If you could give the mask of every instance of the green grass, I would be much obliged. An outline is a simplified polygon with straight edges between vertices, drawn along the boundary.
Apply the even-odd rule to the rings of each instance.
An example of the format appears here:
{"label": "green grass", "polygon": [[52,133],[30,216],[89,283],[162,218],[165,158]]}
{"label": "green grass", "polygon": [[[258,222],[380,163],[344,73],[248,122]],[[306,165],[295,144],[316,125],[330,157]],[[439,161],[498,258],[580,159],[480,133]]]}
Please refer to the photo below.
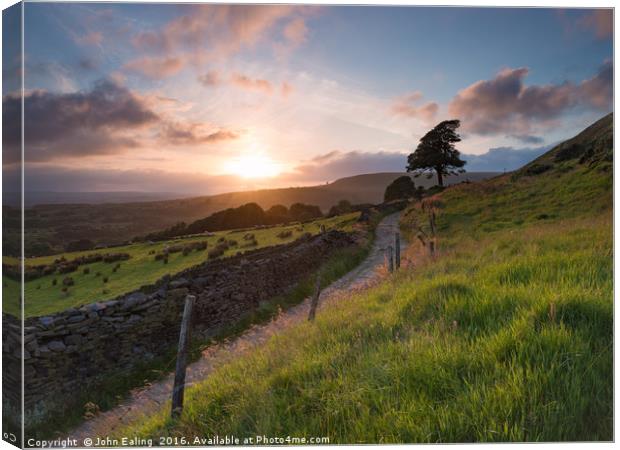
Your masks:
{"label": "green grass", "polygon": [[219,369],[203,383],[188,389],[183,417],[177,421],[168,418],[168,407],[119,433],[144,436],[233,434],[237,436],[270,435],[327,436],[336,443],[612,440],[612,330],[613,326],[611,236],[610,218],[530,227],[515,235],[505,230],[485,240],[468,239],[439,260],[421,266],[416,274],[406,270],[374,289],[321,312],[315,324],[304,324],[274,337],[264,349]]}
{"label": "green grass", "polygon": [[[335,228],[350,231],[355,223],[359,213],[352,213],[303,224],[303,231],[299,231],[300,224],[245,231],[222,231],[210,237],[204,236],[150,244],[142,243],[108,249],[82,252],[75,252],[28,259],[25,264],[32,266],[50,263],[63,255],[67,260],[93,253],[122,252],[130,254],[130,260],[120,262],[120,268],[113,273],[114,263],[101,262],[80,266],[76,272],[65,274],[52,274],[25,283],[25,317],[44,315],[101,300],[107,300],[152,283],[167,274],[174,274],[205,261],[209,250],[215,247],[220,237],[236,240],[238,245],[227,250],[223,257],[231,256],[241,251],[254,249],[291,242],[307,232],[317,235],[322,224],[328,229]],[[177,243],[186,243],[208,240],[208,247],[206,251],[193,251],[185,257],[181,252],[170,254],[168,264],[155,260],[150,251],[161,252],[166,245]],[[3,276],[3,311],[15,315],[19,315],[19,282]],[[249,232],[255,235],[258,245],[248,249],[240,248],[245,242],[243,236]],[[62,291],[62,281],[67,275],[74,279],[75,285],[70,287],[66,293]],[[291,230],[293,235],[284,239],[277,237],[278,232]],[[82,273],[85,266],[91,270],[89,274]],[[102,281],[105,277],[109,278],[107,284]],[[56,286],[52,284],[54,279],[58,280]]]}
{"label": "green grass", "polygon": [[[201,436],[232,434],[236,436],[328,436],[332,444],[422,442],[586,441],[613,440],[613,245],[611,171],[610,164],[568,166],[571,160],[535,177],[505,175],[486,183],[457,185],[438,196],[438,258],[431,259],[423,251],[416,254],[414,270],[404,269],[380,285],[322,310],[314,324],[305,323],[280,333],[249,356],[221,367],[203,382],[187,390],[185,409],[180,419],[169,419],[169,405],[119,432],[118,436]],[[404,214],[402,226],[414,241],[417,228],[427,229],[427,216],[417,205]]]}

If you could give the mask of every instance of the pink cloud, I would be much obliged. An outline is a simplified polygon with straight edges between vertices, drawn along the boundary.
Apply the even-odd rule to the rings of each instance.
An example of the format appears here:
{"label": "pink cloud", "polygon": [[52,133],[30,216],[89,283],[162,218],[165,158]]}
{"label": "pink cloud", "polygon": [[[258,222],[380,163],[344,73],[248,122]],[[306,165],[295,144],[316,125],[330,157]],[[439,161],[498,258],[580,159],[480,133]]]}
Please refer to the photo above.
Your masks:
{"label": "pink cloud", "polygon": [[295,45],[299,45],[306,41],[308,30],[305,21],[301,18],[296,18],[289,22],[285,27],[283,33],[286,39],[291,43]]}
{"label": "pink cloud", "polygon": [[169,144],[178,145],[187,145],[210,144],[239,138],[239,134],[231,130],[223,129],[212,129],[204,124],[194,123],[166,122],[159,137]]}
{"label": "pink cloud", "polygon": [[287,98],[292,93],[294,89],[292,85],[287,82],[282,82],[281,85],[281,93],[282,97]]}
{"label": "pink cloud", "polygon": [[438,104],[434,102],[430,102],[420,105],[419,104],[423,97],[422,92],[417,91],[407,94],[395,100],[391,107],[392,114],[408,117],[421,119],[427,122],[432,121],[435,117],[439,108]]}
{"label": "pink cloud", "polygon": [[595,34],[598,39],[605,39],[613,36],[613,9],[596,9],[581,18],[577,24],[584,28],[591,29]]}
{"label": "pink cloud", "polygon": [[245,89],[250,90],[260,91],[267,94],[271,94],[273,91],[273,87],[271,82],[267,80],[263,79],[254,79],[242,74],[236,73],[231,76],[231,82],[241,88]]}
{"label": "pink cloud", "polygon": [[207,86],[215,86],[221,83],[221,78],[220,74],[216,71],[210,71],[200,76],[199,75],[198,80],[202,85]]}
{"label": "pink cloud", "polygon": [[158,79],[169,77],[176,74],[182,70],[184,66],[184,59],[177,57],[168,57],[160,58],[147,56],[130,61],[124,65],[124,69],[134,72],[140,73],[151,78]]}
{"label": "pink cloud", "polygon": [[493,79],[478,81],[458,92],[449,105],[450,115],[463,119],[463,129],[480,134],[515,133],[519,134],[528,133],[534,123],[548,125],[556,118],[567,110],[578,106],[600,110],[611,108],[613,80],[613,67],[611,61],[606,61],[595,76],[576,84],[567,81],[560,84],[532,85],[526,86],[524,81],[529,72],[528,68],[506,69],[499,72]]}
{"label": "pink cloud", "polygon": [[132,44],[141,51],[160,55],[164,53],[171,57],[186,54],[182,61],[186,63],[190,61],[199,64],[229,56],[245,48],[251,48],[268,38],[277,25],[284,21],[289,20],[284,29],[284,39],[294,42],[302,42],[305,38],[307,30],[304,21],[299,16],[307,13],[308,7],[289,5],[211,5],[204,4],[191,6],[191,13],[172,20],[161,30],[141,32],[133,37]]}

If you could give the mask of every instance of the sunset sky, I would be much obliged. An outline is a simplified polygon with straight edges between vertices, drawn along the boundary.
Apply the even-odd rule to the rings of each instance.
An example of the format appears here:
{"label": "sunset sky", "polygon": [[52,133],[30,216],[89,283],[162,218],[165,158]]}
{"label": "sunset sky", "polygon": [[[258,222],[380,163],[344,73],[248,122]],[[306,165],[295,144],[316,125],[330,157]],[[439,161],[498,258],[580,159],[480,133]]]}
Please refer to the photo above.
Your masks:
{"label": "sunset sky", "polygon": [[[359,173],[405,170],[406,156],[425,132],[441,120],[457,118],[462,120],[460,151],[482,157],[469,157],[469,170],[514,168],[555,142],[568,138],[613,109],[612,10],[498,9],[344,6],[340,7],[25,3],[25,90],[27,183],[30,190],[77,191],[135,190],[204,194],[266,186],[297,186],[324,182]],[[4,55],[5,77],[3,103],[9,113],[18,107],[17,82],[6,75],[15,61]],[[11,173],[17,160],[5,157],[5,171]],[[17,140],[5,137],[5,150]],[[12,18],[4,15],[5,29]]]}

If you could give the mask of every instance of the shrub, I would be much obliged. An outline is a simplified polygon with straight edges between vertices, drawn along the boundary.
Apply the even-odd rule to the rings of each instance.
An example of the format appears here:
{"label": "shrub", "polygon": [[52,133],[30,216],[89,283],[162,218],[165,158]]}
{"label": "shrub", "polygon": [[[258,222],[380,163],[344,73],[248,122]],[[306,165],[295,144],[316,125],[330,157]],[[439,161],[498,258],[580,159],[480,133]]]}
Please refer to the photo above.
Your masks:
{"label": "shrub", "polygon": [[57,279],[53,279],[52,282],[52,286],[56,286],[57,284]]}
{"label": "shrub", "polygon": [[225,252],[228,248],[228,244],[225,242],[218,244],[216,247],[209,251],[208,255],[209,259],[213,259],[221,257]]}
{"label": "shrub", "polygon": [[63,280],[63,285],[66,286],[70,286],[74,285],[74,281],[72,277],[65,277]]}
{"label": "shrub", "polygon": [[79,266],[79,264],[75,262],[68,262],[70,263],[60,264],[58,267],[58,273],[62,274],[69,273],[73,272],[77,270]]}
{"label": "shrub", "polygon": [[526,169],[525,173],[528,175],[538,175],[543,173],[551,169],[553,167],[549,164],[534,164],[532,165]]}
{"label": "shrub", "polygon": [[292,231],[290,230],[284,230],[282,231],[276,235],[277,237],[281,239],[285,239],[291,237],[292,235]]}
{"label": "shrub", "polygon": [[130,258],[130,255],[126,253],[114,253],[112,254],[107,254],[103,256],[103,261],[107,263],[115,262],[121,260],[126,260]]}
{"label": "shrub", "polygon": [[90,273],[90,268],[86,267],[83,270],[83,274],[87,275],[88,274]]}
{"label": "shrub", "polygon": [[559,162],[577,158],[582,156],[586,152],[586,148],[582,145],[576,143],[571,145],[561,145],[557,152],[555,156],[555,160]]}
{"label": "shrub", "polygon": [[257,246],[258,244],[257,240],[254,238],[251,240],[250,240],[243,245],[242,248],[248,248]]}
{"label": "shrub", "polygon": [[107,283],[109,279],[108,278],[106,275],[104,278],[103,276],[103,283]]}

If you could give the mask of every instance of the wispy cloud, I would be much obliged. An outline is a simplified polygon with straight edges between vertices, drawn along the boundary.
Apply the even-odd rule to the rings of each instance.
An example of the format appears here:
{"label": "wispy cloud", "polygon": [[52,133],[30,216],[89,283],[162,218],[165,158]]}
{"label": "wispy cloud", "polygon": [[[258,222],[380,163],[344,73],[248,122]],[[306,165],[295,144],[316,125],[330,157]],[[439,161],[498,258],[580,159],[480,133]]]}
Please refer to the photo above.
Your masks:
{"label": "wispy cloud", "polygon": [[587,13],[578,20],[578,25],[584,28],[592,30],[598,39],[607,39],[613,37],[613,9],[596,9]]}
{"label": "wispy cloud", "polygon": [[132,60],[128,62],[124,65],[124,69],[134,72],[140,73],[151,78],[158,79],[166,78],[174,75],[180,72],[183,68],[185,64],[184,58],[176,57],[163,57],[163,58],[147,56]]}
{"label": "wispy cloud", "polygon": [[222,81],[221,75],[217,71],[213,70],[208,72],[197,77],[198,82],[204,86],[208,87],[215,86],[221,83]]}
{"label": "wispy cloud", "polygon": [[243,88],[243,89],[259,91],[270,95],[273,91],[273,87],[271,82],[267,80],[263,79],[253,79],[246,75],[236,73],[231,76],[231,82],[237,86]]}
{"label": "wispy cloud", "polygon": [[164,124],[160,137],[163,142],[175,145],[194,145],[220,142],[230,140],[234,140],[239,138],[239,133],[231,130],[221,129],[214,129],[204,124],[197,123],[168,122]]}
{"label": "wispy cloud", "polygon": [[[203,5],[188,6],[190,12],[167,23],[163,29],[139,32],[132,39],[133,46],[140,51],[158,55],[158,58],[169,59],[174,55],[184,65],[190,61],[198,65],[230,56],[244,49],[252,48],[270,36],[272,41],[277,43],[278,34],[274,32],[279,24],[286,21],[280,42],[290,45],[299,45],[306,39],[307,29],[303,16],[310,7],[289,5]],[[153,71],[165,76],[175,75],[175,71]]]}
{"label": "wispy cloud", "polygon": [[435,117],[440,106],[434,102],[429,102],[422,104],[423,95],[420,91],[416,91],[409,94],[407,94],[396,99],[391,106],[391,110],[393,114],[408,117],[421,119],[426,122],[432,121]]}

